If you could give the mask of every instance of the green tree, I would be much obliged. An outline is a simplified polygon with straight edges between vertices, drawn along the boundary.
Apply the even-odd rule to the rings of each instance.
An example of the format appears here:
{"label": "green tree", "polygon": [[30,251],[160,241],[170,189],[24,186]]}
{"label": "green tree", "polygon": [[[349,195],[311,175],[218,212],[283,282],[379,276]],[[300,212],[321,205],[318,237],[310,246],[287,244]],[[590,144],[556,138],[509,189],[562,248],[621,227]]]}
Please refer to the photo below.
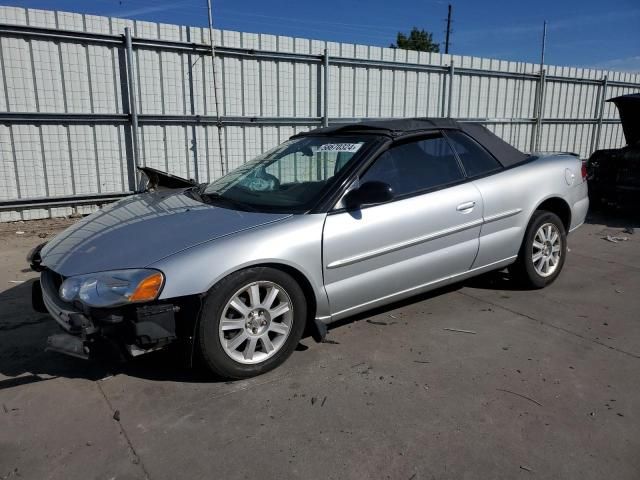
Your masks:
{"label": "green tree", "polygon": [[397,48],[409,50],[422,51],[439,53],[439,44],[433,41],[433,34],[424,30],[425,29],[420,30],[416,27],[413,28],[408,36],[402,32],[398,32],[397,37],[396,44],[391,44],[390,48]]}

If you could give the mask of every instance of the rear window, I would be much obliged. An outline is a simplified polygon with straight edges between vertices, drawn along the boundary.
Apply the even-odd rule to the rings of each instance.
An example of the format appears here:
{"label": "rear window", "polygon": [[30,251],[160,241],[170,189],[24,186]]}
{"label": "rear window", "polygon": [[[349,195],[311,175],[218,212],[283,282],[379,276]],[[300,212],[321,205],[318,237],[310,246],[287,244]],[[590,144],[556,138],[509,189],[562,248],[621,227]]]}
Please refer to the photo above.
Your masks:
{"label": "rear window", "polygon": [[499,170],[501,167],[500,163],[479,144],[468,136],[463,133],[454,131],[446,133],[463,164],[467,176],[472,177],[481,176]]}

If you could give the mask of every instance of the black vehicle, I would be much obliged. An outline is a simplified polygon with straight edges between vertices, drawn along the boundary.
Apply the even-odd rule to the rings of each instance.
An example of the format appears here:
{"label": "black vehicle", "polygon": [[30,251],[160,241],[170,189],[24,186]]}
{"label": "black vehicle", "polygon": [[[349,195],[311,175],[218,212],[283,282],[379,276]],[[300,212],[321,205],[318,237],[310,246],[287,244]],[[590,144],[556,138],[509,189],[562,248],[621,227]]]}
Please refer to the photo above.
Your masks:
{"label": "black vehicle", "polygon": [[592,205],[613,206],[626,209],[630,208],[640,200],[640,93],[617,97],[607,100],[615,104],[619,112],[627,145],[623,148],[598,150],[593,153],[588,161],[589,196]]}

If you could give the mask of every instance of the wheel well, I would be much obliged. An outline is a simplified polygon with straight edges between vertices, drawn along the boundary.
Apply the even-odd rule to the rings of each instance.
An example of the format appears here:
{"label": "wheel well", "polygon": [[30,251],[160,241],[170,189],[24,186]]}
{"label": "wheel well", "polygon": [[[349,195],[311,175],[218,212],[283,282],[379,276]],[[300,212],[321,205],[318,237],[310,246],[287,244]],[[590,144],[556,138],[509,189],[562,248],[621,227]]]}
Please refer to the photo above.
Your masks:
{"label": "wheel well", "polygon": [[288,265],[276,263],[265,263],[263,264],[253,265],[248,268],[261,267],[268,267],[280,270],[292,276],[298,283],[302,289],[307,302],[307,319],[306,321],[308,329],[317,329],[314,321],[317,308],[317,304],[315,294],[311,284],[304,274],[295,268]]}
{"label": "wheel well", "polygon": [[568,232],[570,228],[571,222],[571,210],[569,206],[566,201],[558,197],[554,197],[546,200],[540,204],[537,208],[537,210],[543,210],[551,212],[556,214],[560,218],[563,223],[566,232]]}
{"label": "wheel well", "polygon": [[[268,267],[280,270],[292,276],[298,283],[302,289],[306,299],[308,308],[306,323],[306,331],[313,336],[317,340],[323,336],[315,322],[315,316],[317,308],[317,304],[314,291],[306,276],[296,269],[287,265],[276,263],[263,263],[261,264],[251,265],[245,268]],[[189,355],[187,362],[190,367],[194,364],[195,344],[195,339],[198,334],[198,325],[200,321],[200,314],[202,310],[204,294],[185,297],[185,302],[182,306],[187,314],[182,328],[184,337],[187,339],[189,347]]]}

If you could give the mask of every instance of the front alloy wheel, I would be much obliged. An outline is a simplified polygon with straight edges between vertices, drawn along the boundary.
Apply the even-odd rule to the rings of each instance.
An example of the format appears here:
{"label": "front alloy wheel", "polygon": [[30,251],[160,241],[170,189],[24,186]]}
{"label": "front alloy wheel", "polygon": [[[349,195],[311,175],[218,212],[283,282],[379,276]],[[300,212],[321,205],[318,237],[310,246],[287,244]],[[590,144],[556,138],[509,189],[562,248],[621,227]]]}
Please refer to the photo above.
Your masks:
{"label": "front alloy wheel", "polygon": [[283,363],[291,354],[299,342],[305,327],[307,312],[307,303],[303,290],[293,277],[281,270],[268,267],[253,267],[233,273],[222,280],[211,289],[204,304],[199,323],[197,344],[204,363],[215,373],[228,378],[246,378],[264,373]]}
{"label": "front alloy wheel", "polygon": [[237,291],[224,307],[219,325],[219,334],[221,343],[226,354],[235,361],[244,364],[253,364],[262,362],[273,356],[281,349],[290,333],[294,315],[293,306],[289,296],[282,286],[268,281],[259,281],[244,286]]}

